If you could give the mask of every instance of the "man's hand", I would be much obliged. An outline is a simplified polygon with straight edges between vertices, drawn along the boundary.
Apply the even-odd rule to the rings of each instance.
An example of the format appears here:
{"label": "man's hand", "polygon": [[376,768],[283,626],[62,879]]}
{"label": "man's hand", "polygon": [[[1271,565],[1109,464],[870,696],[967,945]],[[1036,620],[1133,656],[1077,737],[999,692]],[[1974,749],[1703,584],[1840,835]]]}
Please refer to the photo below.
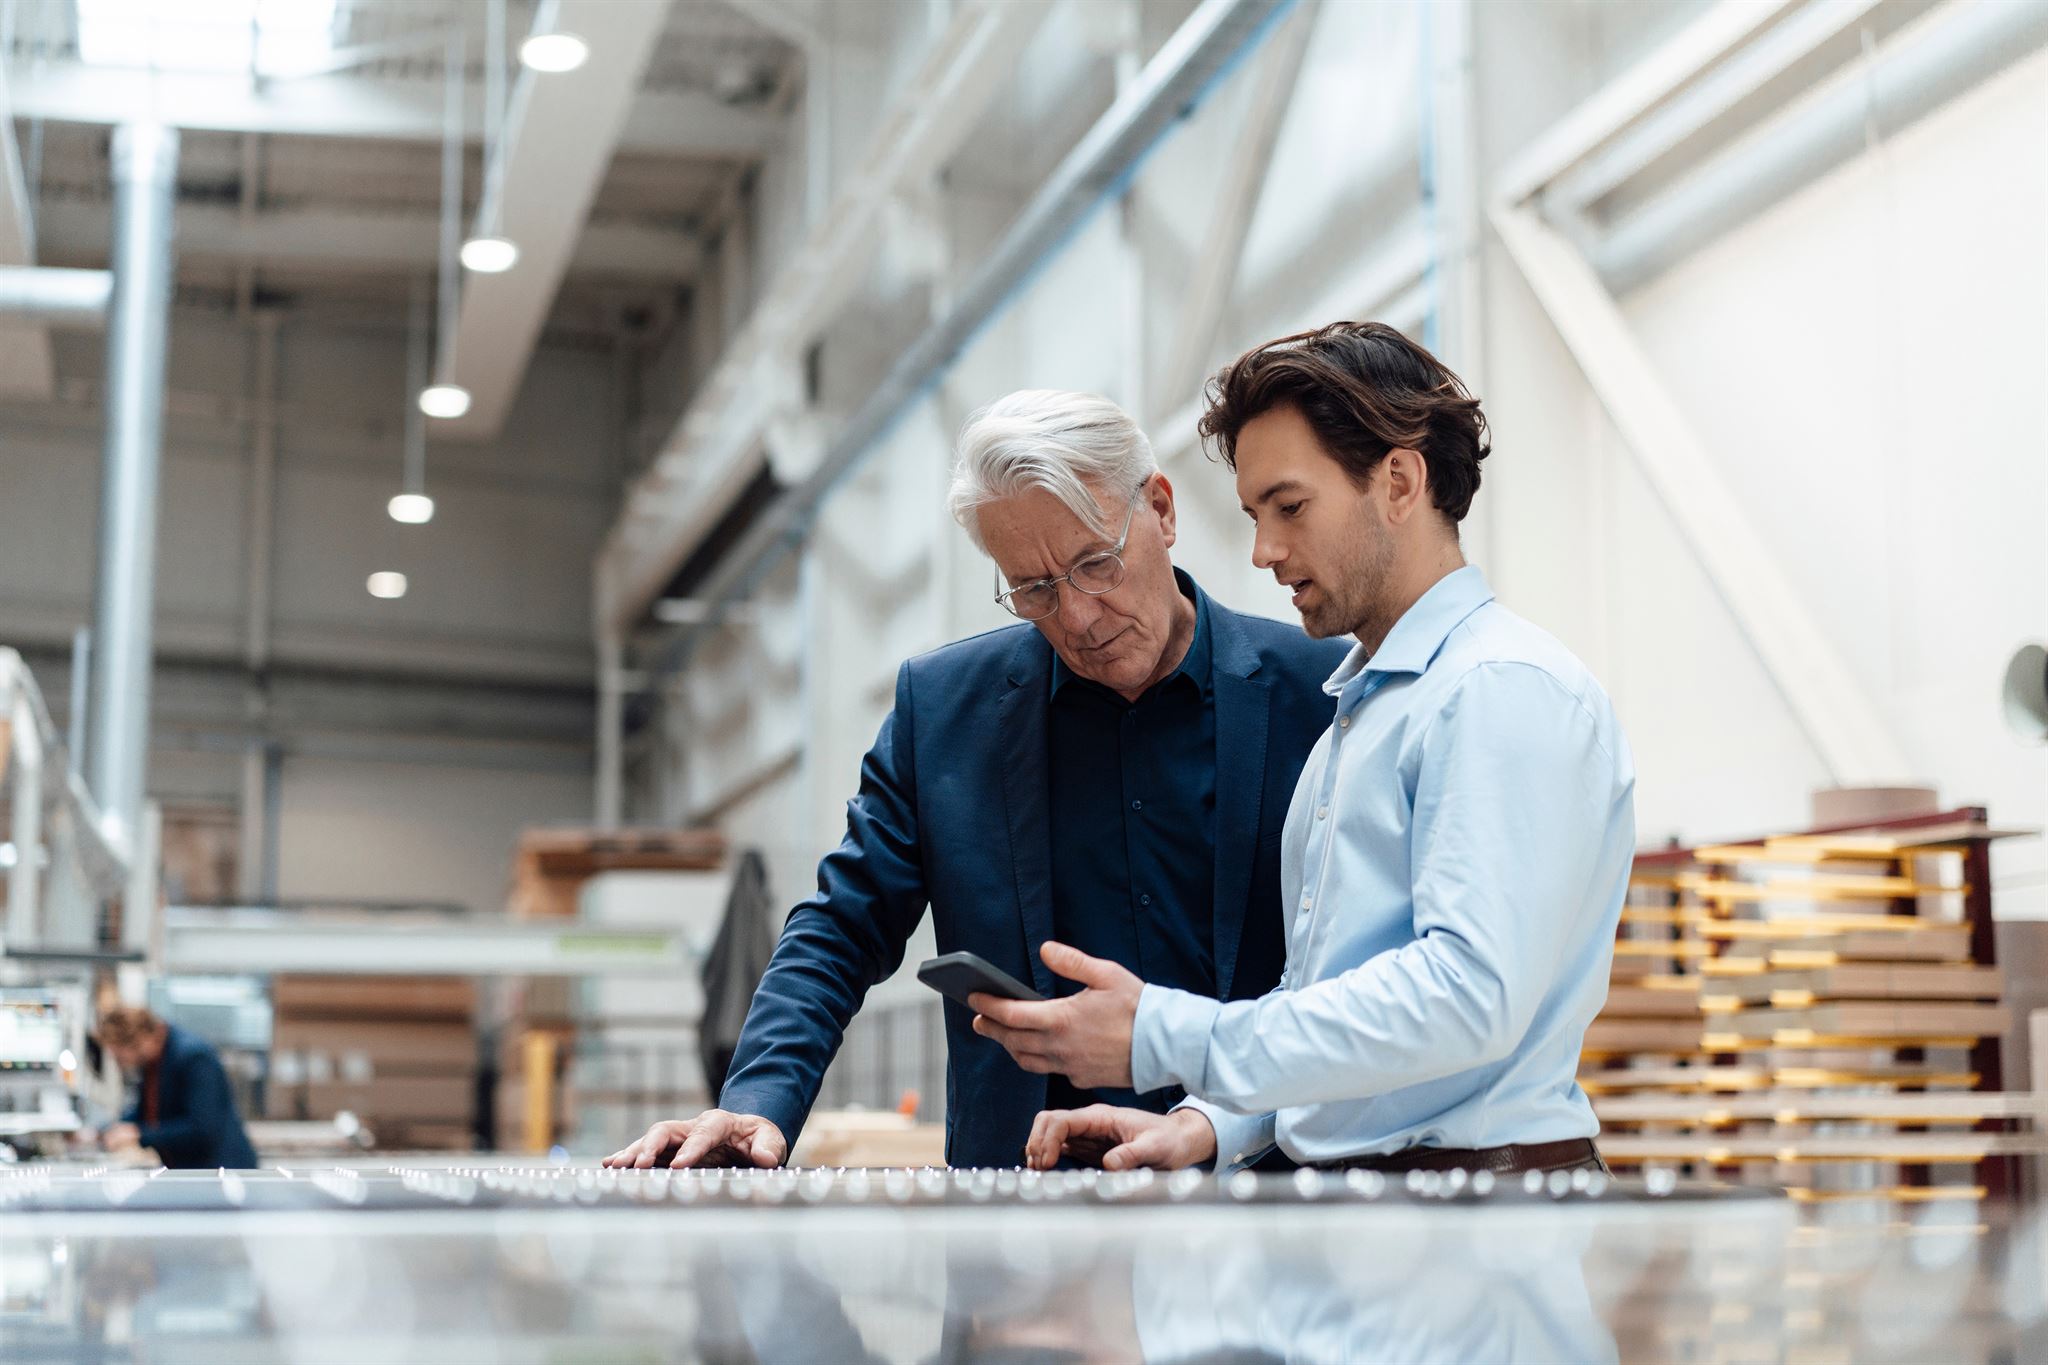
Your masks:
{"label": "man's hand", "polygon": [[1183,1107],[1163,1116],[1143,1110],[1097,1104],[1070,1111],[1049,1110],[1039,1113],[1026,1146],[1027,1166],[1040,1170],[1053,1169],[1063,1156],[1100,1165],[1102,1169],[1114,1171],[1140,1168],[1177,1169],[1212,1159],[1218,1151],[1213,1126],[1199,1110]]}
{"label": "man's hand", "polygon": [[140,1150],[139,1127],[130,1123],[118,1123],[108,1127],[100,1135],[101,1144],[108,1152],[116,1152]]}
{"label": "man's hand", "polygon": [[1116,963],[1090,957],[1064,944],[1048,942],[1040,949],[1043,962],[1060,976],[1082,983],[1086,989],[1074,995],[1047,1002],[1012,1001],[981,993],[970,995],[967,1004],[976,1011],[975,1031],[1000,1043],[1024,1070],[1039,1074],[1063,1074],[1079,1088],[1130,1085],[1133,1023],[1144,983]]}
{"label": "man's hand", "polygon": [[772,1168],[780,1166],[788,1154],[788,1143],[777,1126],[763,1117],[712,1109],[692,1119],[656,1122],[641,1138],[603,1159],[604,1167],[648,1169],[662,1163],[674,1168],[746,1166]]}

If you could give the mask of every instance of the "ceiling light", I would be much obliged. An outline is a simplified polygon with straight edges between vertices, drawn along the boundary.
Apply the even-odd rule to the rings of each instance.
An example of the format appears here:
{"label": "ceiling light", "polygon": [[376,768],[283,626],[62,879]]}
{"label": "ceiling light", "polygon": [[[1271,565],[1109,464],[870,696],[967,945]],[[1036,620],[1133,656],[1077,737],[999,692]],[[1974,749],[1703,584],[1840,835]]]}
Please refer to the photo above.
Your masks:
{"label": "ceiling light", "polygon": [[516,264],[519,254],[516,244],[501,236],[479,236],[468,239],[461,247],[460,258],[464,267],[475,273],[492,274],[508,271]]}
{"label": "ceiling light", "polygon": [[408,589],[408,580],[403,573],[391,571],[379,571],[371,574],[367,581],[367,589],[372,596],[382,599],[392,600],[404,597]]}
{"label": "ceiling light", "polygon": [[431,497],[420,493],[402,493],[392,497],[387,504],[389,515],[397,522],[416,525],[431,522],[435,511],[435,503]]}
{"label": "ceiling light", "polygon": [[589,57],[589,44],[572,33],[536,33],[523,41],[520,48],[520,61],[529,69],[543,73],[565,73],[581,67]]}
{"label": "ceiling light", "polygon": [[453,383],[438,383],[430,386],[420,392],[418,402],[420,410],[428,417],[442,419],[457,419],[468,413],[471,403],[471,395],[467,389]]}

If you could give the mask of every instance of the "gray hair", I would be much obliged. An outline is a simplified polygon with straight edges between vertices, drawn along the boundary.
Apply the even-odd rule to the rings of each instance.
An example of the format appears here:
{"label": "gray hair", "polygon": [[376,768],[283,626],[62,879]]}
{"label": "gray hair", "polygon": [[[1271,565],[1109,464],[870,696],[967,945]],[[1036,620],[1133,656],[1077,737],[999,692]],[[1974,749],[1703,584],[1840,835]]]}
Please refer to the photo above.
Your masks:
{"label": "gray hair", "polygon": [[978,513],[988,503],[1033,489],[1048,491],[1097,534],[1106,537],[1110,530],[1105,512],[1088,485],[1097,483],[1109,492],[1135,493],[1158,469],[1151,443],[1133,419],[1116,404],[1098,395],[1051,390],[1023,390],[1000,399],[975,412],[961,432],[948,500],[951,514],[985,554]]}

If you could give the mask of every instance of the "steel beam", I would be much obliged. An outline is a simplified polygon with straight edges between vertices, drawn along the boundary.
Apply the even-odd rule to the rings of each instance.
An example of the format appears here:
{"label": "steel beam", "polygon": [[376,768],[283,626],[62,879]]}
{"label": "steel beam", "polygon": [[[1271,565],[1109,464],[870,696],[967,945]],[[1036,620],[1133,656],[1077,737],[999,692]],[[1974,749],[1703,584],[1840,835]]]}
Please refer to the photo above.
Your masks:
{"label": "steel beam", "polygon": [[[439,142],[444,122],[441,79],[390,79],[334,75],[249,83],[210,73],[184,73],[159,69],[144,73],[75,63],[18,64],[8,69],[9,99],[15,118],[101,125],[153,120],[177,128],[287,136],[321,136],[428,143]],[[633,94],[618,139],[618,150],[651,155],[758,161],[781,144],[783,119],[772,111],[735,108],[702,91],[655,91]],[[481,137],[481,92],[463,120],[472,142]]]}
{"label": "steel beam", "polygon": [[495,976],[516,975],[631,975],[671,977],[696,967],[702,948],[689,934],[670,926],[624,927],[405,911],[341,914],[242,907],[218,910],[174,907],[165,915],[163,970],[172,973],[281,973]]}
{"label": "steel beam", "polygon": [[[340,273],[401,271],[432,268],[437,260],[439,221],[434,213],[371,213],[334,209],[265,210],[246,217],[236,206],[186,202],[178,206],[179,252],[182,260],[225,260],[268,268],[297,267]],[[674,282],[695,279],[704,262],[704,243],[692,232],[631,222],[592,222],[580,233],[566,266],[569,276]],[[46,241],[56,259],[75,262],[104,259],[110,236],[109,216],[103,206],[78,200],[47,203],[40,214]]]}

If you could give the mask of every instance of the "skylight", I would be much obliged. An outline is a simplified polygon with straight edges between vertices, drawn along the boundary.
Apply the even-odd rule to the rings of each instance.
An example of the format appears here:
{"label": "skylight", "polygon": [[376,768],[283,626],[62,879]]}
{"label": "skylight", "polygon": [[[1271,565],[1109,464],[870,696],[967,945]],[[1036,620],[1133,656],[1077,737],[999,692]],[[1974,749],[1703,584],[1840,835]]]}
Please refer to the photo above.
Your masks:
{"label": "skylight", "polygon": [[332,52],[337,0],[75,0],[80,60],[91,65],[196,72],[226,72],[286,76],[315,69]]}

